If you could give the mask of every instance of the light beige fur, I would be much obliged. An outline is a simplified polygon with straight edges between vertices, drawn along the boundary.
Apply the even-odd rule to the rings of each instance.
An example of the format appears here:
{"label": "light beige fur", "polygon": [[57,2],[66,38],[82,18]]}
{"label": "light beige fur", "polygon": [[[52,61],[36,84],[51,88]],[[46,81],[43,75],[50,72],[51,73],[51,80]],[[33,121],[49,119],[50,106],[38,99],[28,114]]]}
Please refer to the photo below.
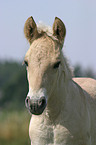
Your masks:
{"label": "light beige fur", "polygon": [[[48,98],[47,99],[47,105],[44,111],[41,115],[32,115],[29,128],[29,134],[31,141],[31,145],[45,145],[49,144],[60,145],[96,145],[96,99],[95,101],[96,95],[96,80],[88,79],[87,78],[83,79],[76,78],[72,79],[71,71],[70,70],[65,57],[63,55],[61,49],[62,48],[66,32],[65,28],[62,21],[57,17],[53,25],[53,36],[49,36],[48,37],[48,33],[42,31],[39,33],[35,25],[33,25],[34,22],[31,16],[25,24],[24,33],[30,44],[30,47],[25,57],[25,61],[27,61],[28,65],[27,69],[29,86],[29,91],[31,88],[35,92],[45,87]],[[54,64],[59,61],[61,62],[58,68],[54,69]],[[58,27],[60,31],[55,31]],[[54,35],[56,39],[52,39]],[[33,27],[35,30],[34,32]],[[29,28],[32,27],[32,31],[31,28]]]}

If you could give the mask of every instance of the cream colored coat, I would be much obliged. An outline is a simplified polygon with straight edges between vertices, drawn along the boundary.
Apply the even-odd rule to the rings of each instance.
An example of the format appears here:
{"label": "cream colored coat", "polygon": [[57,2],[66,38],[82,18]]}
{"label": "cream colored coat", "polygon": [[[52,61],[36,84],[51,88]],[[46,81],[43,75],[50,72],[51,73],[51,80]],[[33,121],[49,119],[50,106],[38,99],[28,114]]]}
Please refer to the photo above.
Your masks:
{"label": "cream colored coat", "polygon": [[[47,33],[42,33],[38,34],[37,27],[32,17],[30,17],[25,24],[24,32],[26,37],[30,43],[30,48],[26,54],[25,59],[28,64],[27,71],[28,73],[29,89],[39,90],[42,86],[46,88],[47,94],[48,96],[47,101],[47,105],[44,111],[41,115],[32,115],[29,128],[29,134],[31,141],[31,145],[45,145],[49,144],[60,145],[96,145],[96,88],[96,80],[91,79],[87,78],[72,78],[70,70],[67,63],[66,58],[62,54],[61,50],[63,42],[65,37],[66,31],[63,23],[60,19],[56,18],[53,27],[53,33],[54,35],[50,37]],[[62,62],[57,70],[53,70],[52,67],[55,62],[57,62],[57,58]],[[32,38],[32,36],[36,36]],[[32,31],[31,29],[32,26]]]}
{"label": "cream colored coat", "polygon": [[[74,81],[70,80],[68,83],[68,91],[67,89],[65,94],[65,88],[61,89],[60,92],[54,92],[57,94],[54,94],[52,102],[50,102],[50,112],[53,112],[48,117],[46,113],[44,113],[40,116],[32,116],[29,129],[29,134],[32,141],[34,145],[44,145],[48,144],[61,145],[96,145],[96,101],[94,97],[95,96],[96,98],[96,81],[91,79],[87,79],[87,77],[84,81],[88,83],[89,85],[87,88],[88,89],[89,87],[89,91],[87,91],[91,94],[94,90],[93,99],[74,82]],[[62,84],[64,87],[64,78],[61,78],[61,86],[58,86],[62,88]],[[91,84],[93,80],[94,84],[92,87],[92,90],[90,91],[90,82]],[[56,97],[57,97],[59,101],[56,102]],[[75,79],[75,81],[78,81],[78,80]],[[63,93],[64,95],[64,96],[62,95]]]}

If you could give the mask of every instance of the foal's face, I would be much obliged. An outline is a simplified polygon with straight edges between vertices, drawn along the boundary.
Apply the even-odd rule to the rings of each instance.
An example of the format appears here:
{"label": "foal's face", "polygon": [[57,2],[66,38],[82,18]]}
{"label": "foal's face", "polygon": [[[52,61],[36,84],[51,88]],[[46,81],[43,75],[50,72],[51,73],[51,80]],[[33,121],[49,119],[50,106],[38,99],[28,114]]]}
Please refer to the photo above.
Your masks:
{"label": "foal's face", "polygon": [[[29,85],[29,92],[27,96],[27,102],[29,98],[33,101],[31,102],[36,104],[33,105],[40,104],[44,103],[44,107],[43,105],[44,109],[47,103],[48,96],[49,96],[53,87],[53,85],[56,79],[57,79],[56,74],[57,76],[59,66],[61,62],[60,61],[60,52],[59,48],[55,46],[55,44],[53,40],[47,36],[46,38],[43,37],[36,40],[32,43],[27,53],[26,54],[25,58],[25,62],[27,65],[27,73]],[[35,108],[31,108],[32,114],[33,112],[35,113],[35,111],[32,110]],[[36,113],[37,114],[41,112],[43,111],[42,108],[40,112],[39,108],[39,112]]]}
{"label": "foal's face", "polygon": [[29,91],[31,90],[33,91],[37,91],[41,89],[39,88],[48,88],[48,85],[50,89],[50,82],[54,82],[53,81],[57,72],[57,68],[59,67],[60,61],[60,51],[58,47],[56,48],[55,44],[52,39],[47,37],[45,38],[43,37],[36,40],[32,43],[27,53],[26,52],[25,60],[25,64],[26,62],[28,66],[27,67],[28,78],[29,86]]}
{"label": "foal's face", "polygon": [[[60,48],[61,46],[59,41],[57,44],[57,41],[52,39],[51,37],[47,36],[47,34],[42,34],[42,36],[39,36],[37,31],[35,29],[35,33],[37,38],[29,41],[31,43],[30,47],[25,56],[24,62],[25,62],[27,69],[27,73],[29,85],[29,91],[25,102],[27,107],[30,111],[33,114],[37,115],[41,114],[44,110],[47,104],[47,100],[49,99],[53,86],[54,87],[53,83],[54,84],[57,78],[58,72],[59,67],[61,62],[60,59]],[[27,30],[29,28],[28,26]],[[29,30],[32,31],[34,30]],[[40,37],[37,37],[38,36]]]}

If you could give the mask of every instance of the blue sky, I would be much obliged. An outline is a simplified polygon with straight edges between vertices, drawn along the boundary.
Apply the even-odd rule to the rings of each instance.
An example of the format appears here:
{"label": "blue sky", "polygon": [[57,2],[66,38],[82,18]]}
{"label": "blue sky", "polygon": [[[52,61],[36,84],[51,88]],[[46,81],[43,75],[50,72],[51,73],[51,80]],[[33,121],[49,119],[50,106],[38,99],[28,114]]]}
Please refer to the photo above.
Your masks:
{"label": "blue sky", "polygon": [[84,67],[92,67],[96,72],[96,0],[58,0],[47,0],[49,1],[41,0],[40,1],[34,0],[15,0],[17,1],[9,0],[0,0],[0,60],[3,59],[13,59],[22,61],[27,50],[28,50],[29,46],[29,45],[24,36],[23,30],[25,21],[29,16],[33,16],[36,22],[43,21],[44,23],[52,26],[54,21],[55,16],[56,16],[62,19],[62,20],[65,24],[67,31],[65,42],[64,46],[63,51],[68,58],[72,65],[79,63]]}

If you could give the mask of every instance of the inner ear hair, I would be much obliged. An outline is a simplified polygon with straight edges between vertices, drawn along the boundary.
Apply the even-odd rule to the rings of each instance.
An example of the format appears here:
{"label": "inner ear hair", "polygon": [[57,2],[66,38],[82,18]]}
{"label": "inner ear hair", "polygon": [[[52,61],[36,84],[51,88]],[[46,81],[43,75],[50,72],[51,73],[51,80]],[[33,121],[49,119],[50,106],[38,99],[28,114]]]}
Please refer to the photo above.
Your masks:
{"label": "inner ear hair", "polygon": [[24,28],[24,32],[26,39],[30,42],[28,43],[32,43],[33,39],[35,39],[38,35],[37,26],[32,16],[28,18],[25,23]]}
{"label": "inner ear hair", "polygon": [[64,23],[61,21],[62,20],[57,17],[55,17],[55,20],[53,24],[53,34],[56,38],[57,36],[57,38],[61,43],[65,41],[64,40],[66,33],[66,29]]}

